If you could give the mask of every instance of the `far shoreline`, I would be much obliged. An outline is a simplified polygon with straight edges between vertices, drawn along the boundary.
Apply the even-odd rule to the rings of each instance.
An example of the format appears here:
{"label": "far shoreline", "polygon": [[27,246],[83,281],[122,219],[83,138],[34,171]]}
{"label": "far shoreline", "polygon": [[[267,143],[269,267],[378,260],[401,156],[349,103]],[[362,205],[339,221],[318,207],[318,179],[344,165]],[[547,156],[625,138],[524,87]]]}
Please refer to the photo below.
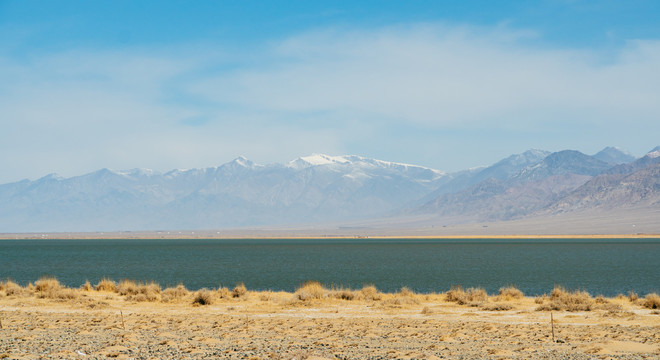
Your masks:
{"label": "far shoreline", "polygon": [[421,235],[399,234],[388,235],[376,234],[372,235],[366,234],[322,234],[310,232],[307,236],[305,231],[298,232],[294,231],[231,231],[227,232],[193,231],[127,231],[125,232],[62,232],[0,233],[0,241],[5,240],[161,240],[165,239],[178,240],[212,239],[225,240],[248,240],[252,239],[259,240],[302,240],[306,239],[313,240],[348,240],[352,239],[359,240],[365,239],[382,240],[400,239],[405,240],[504,240],[520,240],[585,239],[660,239],[660,234],[637,233],[633,234],[495,234],[490,235],[486,234],[472,235],[459,234],[435,235]]}

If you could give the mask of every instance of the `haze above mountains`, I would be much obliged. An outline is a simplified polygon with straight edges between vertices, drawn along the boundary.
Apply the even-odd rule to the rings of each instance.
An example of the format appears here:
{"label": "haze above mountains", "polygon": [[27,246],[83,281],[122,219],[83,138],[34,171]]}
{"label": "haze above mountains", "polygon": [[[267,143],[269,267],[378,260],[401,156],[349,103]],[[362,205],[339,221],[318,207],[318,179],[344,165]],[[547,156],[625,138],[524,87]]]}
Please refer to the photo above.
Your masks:
{"label": "haze above mountains", "polygon": [[462,224],[501,223],[564,218],[570,215],[594,220],[587,227],[599,228],[598,219],[621,217],[616,214],[648,214],[647,223],[653,225],[660,210],[660,146],[639,159],[614,147],[608,147],[593,156],[569,149],[552,153],[541,150],[531,150],[508,157],[490,166],[449,173],[419,166],[370,159],[358,156],[331,156],[317,154],[298,158],[286,164],[260,165],[242,157],[217,167],[160,173],[143,169],[116,171],[106,169],[70,178],[49,175],[35,181],[25,180],[0,186],[0,232],[68,232],[287,227],[364,228],[440,228]]}

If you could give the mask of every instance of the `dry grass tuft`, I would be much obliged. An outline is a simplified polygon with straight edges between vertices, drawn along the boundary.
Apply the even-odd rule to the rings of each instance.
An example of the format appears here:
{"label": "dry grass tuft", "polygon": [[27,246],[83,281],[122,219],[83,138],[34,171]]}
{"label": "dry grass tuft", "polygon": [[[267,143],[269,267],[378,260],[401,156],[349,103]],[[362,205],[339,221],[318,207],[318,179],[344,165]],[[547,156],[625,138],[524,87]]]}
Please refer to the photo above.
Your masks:
{"label": "dry grass tuft", "polygon": [[498,294],[496,298],[496,301],[509,301],[516,300],[524,298],[524,293],[520,290],[514,286],[507,286],[509,287],[500,288]]}
{"label": "dry grass tuft", "polygon": [[9,279],[4,282],[0,282],[0,290],[4,291],[7,297],[8,296],[21,296],[26,295],[30,292],[28,290],[22,287],[18,284]]}
{"label": "dry grass tuft", "polygon": [[327,296],[328,291],[317,281],[308,281],[295,291],[294,296],[297,300],[306,301],[318,299],[321,299]]}
{"label": "dry grass tuft", "polygon": [[119,282],[119,283],[116,288],[116,292],[123,296],[130,295],[136,295],[139,293],[138,288],[138,284],[133,280],[128,279],[124,279]]}
{"label": "dry grass tuft", "polygon": [[651,294],[647,294],[643,301],[643,306],[650,309],[660,309],[660,297],[658,294],[654,293],[649,293]]}
{"label": "dry grass tuft", "polygon": [[228,299],[233,297],[232,292],[226,287],[219,287],[216,292],[218,298],[223,299]]}
{"label": "dry grass tuft", "polygon": [[637,293],[633,291],[629,291],[628,295],[628,299],[630,302],[634,302],[638,300],[639,298],[638,294]]}
{"label": "dry grass tuft", "polygon": [[173,288],[167,288],[162,291],[161,297],[161,301],[166,302],[170,302],[187,297],[190,293],[188,289],[187,290],[183,284],[180,284]]}
{"label": "dry grass tuft", "polygon": [[152,282],[146,283],[138,282],[128,279],[123,279],[117,286],[116,290],[121,296],[126,296],[126,300],[131,301],[143,302],[146,301],[152,302],[160,300],[161,288],[159,284]]}
{"label": "dry grass tuft", "polygon": [[116,283],[112,280],[111,279],[103,278],[95,287],[96,291],[109,292],[115,292],[117,291],[117,287]]}
{"label": "dry grass tuft", "polygon": [[460,286],[453,286],[446,294],[446,300],[451,302],[455,302],[460,305],[464,305],[477,306],[482,303],[486,302],[488,299],[488,295],[483,288],[469,288],[465,290]]}
{"label": "dry grass tuft", "polygon": [[483,310],[490,311],[507,311],[513,309],[513,305],[512,305],[508,303],[497,302],[497,303],[486,304],[481,306],[482,311]]}
{"label": "dry grass tuft", "polygon": [[81,284],[80,290],[88,292],[94,290],[94,289],[89,280],[85,280],[87,281],[82,285]]}
{"label": "dry grass tuft", "polygon": [[193,305],[209,305],[213,303],[213,292],[205,288],[202,288],[195,293],[193,299]]}
{"label": "dry grass tuft", "polygon": [[555,286],[549,297],[550,301],[551,302],[542,304],[537,308],[537,311],[548,311],[552,310],[563,311],[592,311],[594,302],[588,292],[578,290],[570,292],[561,286]]}
{"label": "dry grass tuft", "polygon": [[78,297],[78,292],[74,290],[63,287],[57,279],[53,277],[42,277],[34,283],[34,290],[37,294],[35,295],[39,298],[60,299],[65,300],[74,299]]}
{"label": "dry grass tuft", "polygon": [[34,283],[35,291],[42,293],[57,291],[61,289],[62,287],[59,281],[54,277],[46,276],[48,277],[43,277],[38,280]]}
{"label": "dry grass tuft", "polygon": [[406,287],[402,287],[399,292],[395,293],[393,297],[386,299],[385,304],[398,306],[403,305],[410,305],[419,304],[420,302],[416,295],[413,291]]}
{"label": "dry grass tuft", "polygon": [[347,288],[333,288],[328,294],[328,296],[338,299],[351,301],[352,300],[356,300],[358,297],[357,292]]}
{"label": "dry grass tuft", "polygon": [[243,283],[240,283],[236,285],[232,291],[232,297],[235,298],[241,298],[246,296],[247,294],[247,289]]}
{"label": "dry grass tuft", "polygon": [[382,294],[373,284],[369,284],[369,285],[362,286],[364,287],[356,294],[357,299],[362,300],[373,301],[377,301],[382,299]]}

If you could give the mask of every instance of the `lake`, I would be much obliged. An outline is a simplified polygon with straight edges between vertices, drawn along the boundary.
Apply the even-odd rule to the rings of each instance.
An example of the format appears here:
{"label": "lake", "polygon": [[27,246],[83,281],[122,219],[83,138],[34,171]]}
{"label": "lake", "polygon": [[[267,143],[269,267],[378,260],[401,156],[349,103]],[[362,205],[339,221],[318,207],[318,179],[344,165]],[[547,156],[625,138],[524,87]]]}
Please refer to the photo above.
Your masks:
{"label": "lake", "polygon": [[52,275],[68,286],[78,287],[87,280],[94,284],[105,277],[117,280],[127,278],[144,281],[153,280],[165,287],[183,283],[190,289],[212,288],[220,285],[230,287],[241,281],[251,290],[294,290],[307,280],[317,280],[326,285],[360,288],[365,284],[373,284],[382,291],[393,292],[404,286],[418,292],[443,292],[458,284],[467,287],[483,287],[490,293],[496,293],[501,286],[515,285],[527,295],[548,294],[556,283],[571,289],[583,289],[594,295],[612,296],[634,290],[640,295],[660,291],[660,239],[652,239],[524,240],[378,239],[259,239],[221,240],[180,239],[132,240],[0,240],[0,279],[11,279],[24,285],[44,275]]}

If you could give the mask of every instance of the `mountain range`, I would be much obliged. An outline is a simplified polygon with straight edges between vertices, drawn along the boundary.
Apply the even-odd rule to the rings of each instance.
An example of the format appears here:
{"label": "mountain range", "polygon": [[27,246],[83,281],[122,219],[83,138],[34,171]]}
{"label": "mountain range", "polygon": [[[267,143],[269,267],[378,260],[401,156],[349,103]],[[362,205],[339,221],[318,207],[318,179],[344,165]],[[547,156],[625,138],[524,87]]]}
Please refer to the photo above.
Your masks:
{"label": "mountain range", "polygon": [[105,169],[76,177],[64,178],[52,174],[33,181],[27,180],[0,185],[0,232],[134,231],[139,230],[214,229],[274,226],[299,226],[313,224],[339,224],[371,219],[394,219],[427,215],[437,224],[506,221],[585,210],[622,211],[631,207],[660,210],[660,146],[639,159],[619,149],[609,147],[592,156],[573,150],[554,152],[532,150],[510,156],[490,166],[449,173],[420,166],[370,159],[354,155],[332,156],[317,154],[298,158],[286,164],[260,165],[241,157],[220,166],[200,169],[174,170],[164,173],[143,169],[120,171]]}

